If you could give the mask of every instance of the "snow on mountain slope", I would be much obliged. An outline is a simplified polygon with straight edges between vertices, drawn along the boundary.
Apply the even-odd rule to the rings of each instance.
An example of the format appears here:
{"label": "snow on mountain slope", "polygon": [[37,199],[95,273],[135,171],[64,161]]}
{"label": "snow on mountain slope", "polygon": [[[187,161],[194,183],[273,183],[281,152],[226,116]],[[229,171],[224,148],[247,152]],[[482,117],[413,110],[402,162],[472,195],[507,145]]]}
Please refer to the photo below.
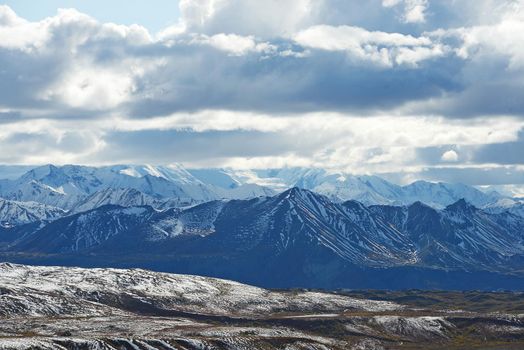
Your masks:
{"label": "snow on mountain slope", "polygon": [[283,259],[307,258],[308,254],[317,254],[363,266],[425,266],[435,268],[508,271],[521,266],[519,260],[524,254],[524,218],[509,213],[491,214],[478,209],[462,200],[440,211],[419,202],[406,207],[380,206],[367,207],[356,201],[338,203],[308,190],[294,188],[273,197],[259,197],[251,200],[213,201],[188,208],[179,208],[157,211],[150,207],[129,207],[103,206],[88,212],[59,219],[37,229],[30,227],[21,240],[11,247],[12,251],[49,253],[86,252],[96,253],[104,252],[170,254],[178,251],[188,256],[203,254],[227,256],[238,254],[258,255]]}
{"label": "snow on mountain slope", "polygon": [[243,184],[231,189],[224,190],[226,189],[215,187],[214,189],[215,193],[224,199],[248,199],[252,198],[268,196],[274,196],[277,192],[267,187],[265,187],[255,184]]}
{"label": "snow on mountain slope", "polygon": [[163,201],[160,200],[131,188],[119,188],[115,189],[111,188],[107,188],[107,189],[94,193],[78,203],[71,209],[71,212],[78,213],[94,209],[106,205],[116,205],[124,207],[141,206],[150,205],[148,206],[157,207],[162,205]]}
{"label": "snow on mountain slope", "polygon": [[29,251],[56,252],[56,253],[81,251],[95,247],[123,233],[127,233],[133,230],[137,230],[156,212],[153,208],[146,206],[125,208],[117,206],[108,205],[93,210],[65,217],[50,223],[41,228],[38,228],[36,232],[28,232],[24,237],[22,241],[18,243],[18,248]]}
{"label": "snow on mountain slope", "polygon": [[[124,188],[136,190],[155,198],[169,198],[173,197],[190,200],[207,201],[215,198],[215,195],[196,179],[192,182],[189,174],[182,172],[169,172],[165,169],[156,169],[148,166],[131,168],[124,166],[103,167],[99,168],[79,166],[69,166],[57,167],[50,165],[33,169],[16,180],[5,181],[2,183],[1,194],[4,198],[28,201],[32,200],[69,209],[92,194],[109,188],[114,189]],[[174,182],[177,173],[182,175]]]}
{"label": "snow on mountain slope", "polygon": [[[409,185],[401,186],[391,183],[377,176],[370,176],[366,175],[358,176],[340,172],[331,172],[321,169],[297,168],[285,168],[283,169],[251,170],[252,171],[225,169],[217,169],[216,172],[226,173],[232,179],[241,183],[254,183],[271,188],[276,191],[281,191],[293,187],[298,187],[316,192],[325,195],[331,199],[337,201],[357,200],[367,205],[385,204],[396,205],[408,205],[420,201],[437,208],[443,208],[463,198],[478,207],[485,207],[505,197],[495,192],[485,193],[471,186],[460,184],[435,183],[423,181],[418,181]],[[208,175],[213,171],[207,170]]]}
{"label": "snow on mountain slope", "polygon": [[493,191],[486,193],[469,186],[458,184],[435,183],[420,181],[404,186],[396,185],[376,176],[358,176],[337,172],[329,172],[323,169],[291,168],[258,170],[208,169],[185,170],[182,166],[175,164],[168,166],[134,165],[120,165],[100,167],[91,167],[71,165],[61,166],[46,165],[31,170],[16,180],[0,180],[0,196],[8,199],[22,201],[32,201],[68,209],[95,193],[109,189],[127,188],[137,190],[151,197],[167,199],[176,198],[179,202],[196,203],[219,199],[244,199],[272,195],[293,187],[298,187],[322,194],[335,201],[357,200],[367,205],[383,204],[396,205],[408,205],[417,201],[421,201],[436,208],[443,208],[463,198],[478,207],[496,206],[504,200],[512,200]]}
{"label": "snow on mountain slope", "polygon": [[500,200],[484,209],[487,211],[491,213],[499,214],[507,212],[524,218],[524,201],[520,200],[510,199],[505,200]]}
{"label": "snow on mountain slope", "polygon": [[402,202],[405,204],[410,204],[417,201],[420,201],[428,205],[439,208],[447,206],[454,203],[460,199],[464,199],[468,202],[480,208],[487,206],[501,198],[502,197],[493,193],[487,194],[473,187],[461,184],[434,183],[423,181],[418,181],[403,187]]}
{"label": "snow on mountain slope", "polygon": [[29,231],[25,232],[22,240],[16,242],[16,248],[25,251],[52,253],[63,253],[93,251],[103,249],[109,251],[119,251],[126,250],[139,251],[145,248],[148,243],[162,241],[182,235],[189,236],[205,236],[214,232],[214,223],[224,204],[220,201],[211,201],[194,208],[173,208],[160,211],[148,206],[124,207],[113,205],[105,205],[92,210],[68,216],[41,227],[28,227]]}
{"label": "snow on mountain slope", "polygon": [[[156,167],[148,165],[139,166],[123,165],[100,167],[92,167],[71,165],[59,166],[47,165],[32,169],[16,180],[0,180],[0,197],[21,201],[34,201],[67,209],[77,207],[75,211],[92,208],[95,203],[106,204],[133,205],[140,204],[154,204],[150,197],[160,201],[170,200],[170,205],[178,203],[187,205],[225,198],[242,199],[265,195],[272,195],[273,191],[254,184],[242,185],[232,188],[223,188],[212,184],[204,183],[179,165],[163,166]],[[122,193],[126,190],[140,191],[142,195],[132,192]],[[165,202],[164,207],[169,206]]]}
{"label": "snow on mountain slope", "polygon": [[508,209],[509,212],[515,215],[517,215],[524,218],[524,203],[520,203]]}
{"label": "snow on mountain slope", "polygon": [[380,220],[375,220],[365,206],[359,203],[343,206],[332,202],[326,197],[318,195],[310,191],[294,188],[276,197],[279,202],[275,204],[276,212],[272,224],[275,228],[282,224],[283,245],[291,244],[299,230],[305,232],[311,237],[337,254],[354,263],[379,264],[402,264],[416,261],[414,250],[409,241],[396,231]]}
{"label": "snow on mountain slope", "polygon": [[[131,188],[109,188],[96,192],[75,204],[69,213],[78,213],[91,210],[106,205],[115,205],[124,207],[145,206],[150,206],[159,210],[163,210],[171,208],[188,207],[202,202],[197,200],[174,197],[165,199],[161,198],[156,198]],[[250,198],[248,195],[246,198]]]}
{"label": "snow on mountain slope", "polygon": [[30,202],[32,201],[51,206],[63,208],[68,208],[78,201],[83,196],[79,196],[78,193],[68,195],[60,189],[55,188],[35,180],[19,180],[7,181],[7,180],[0,183],[0,197],[11,200],[25,202]]}
{"label": "snow on mountain slope", "polygon": [[416,247],[420,260],[429,266],[455,268],[465,268],[471,270],[485,269],[490,270],[504,270],[511,267],[511,258],[524,255],[524,235],[521,230],[524,225],[524,219],[508,213],[492,214],[476,208],[462,199],[442,210],[437,210],[420,202],[415,203],[407,207],[375,206],[369,208],[375,213],[410,238]]}
{"label": "snow on mountain slope", "polygon": [[147,232],[149,241],[159,241],[183,235],[199,236],[204,237],[215,232],[215,221],[222,210],[226,203],[221,201],[211,201],[192,208],[182,209],[169,209],[158,213],[149,221],[150,228],[143,230]]}
{"label": "snow on mountain slope", "polygon": [[56,219],[65,215],[65,211],[59,208],[44,205],[34,202],[21,202],[5,200],[0,198],[0,225],[7,227],[15,226],[38,221],[47,221]]}
{"label": "snow on mountain slope", "polygon": [[224,189],[232,189],[237,187],[241,185],[242,183],[232,172],[224,169],[188,169],[189,173],[204,183],[208,184]]}
{"label": "snow on mountain slope", "polygon": [[391,302],[364,300],[339,295],[310,292],[284,293],[271,291],[234,282],[206,277],[160,273],[142,270],[90,269],[51,267],[34,267],[3,263],[0,266],[0,286],[2,290],[0,297],[0,316],[56,316],[111,315],[126,314],[124,310],[135,302],[136,306],[150,309],[201,313],[209,315],[238,315],[251,316],[297,310],[304,312],[327,312],[348,309],[368,311],[389,311],[403,309],[400,305]]}

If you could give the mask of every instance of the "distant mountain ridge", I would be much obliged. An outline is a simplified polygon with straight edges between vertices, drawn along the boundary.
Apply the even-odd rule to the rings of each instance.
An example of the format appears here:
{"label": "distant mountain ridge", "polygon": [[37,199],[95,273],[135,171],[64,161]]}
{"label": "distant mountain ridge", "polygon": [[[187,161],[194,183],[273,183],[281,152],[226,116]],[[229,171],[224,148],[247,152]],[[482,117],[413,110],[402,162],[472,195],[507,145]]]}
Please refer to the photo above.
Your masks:
{"label": "distant mountain ridge", "polygon": [[158,204],[169,200],[180,205],[187,205],[225,198],[226,199],[236,198],[241,199],[274,194],[272,190],[253,184],[240,185],[234,188],[220,188],[210,184],[206,184],[196,178],[183,168],[177,165],[166,167],[115,165],[117,166],[95,167],[69,165],[61,166],[47,165],[32,169],[16,179],[6,179],[0,180],[0,197],[10,200],[23,201],[32,201],[69,210],[74,208],[93,209],[97,203],[124,205],[123,206],[142,204]]}
{"label": "distant mountain ridge", "polygon": [[[0,168],[0,198],[17,201],[30,201],[77,212],[94,208],[98,205],[111,204],[126,206],[145,204],[155,207],[184,206],[220,199],[247,199],[262,196],[270,196],[293,187],[298,187],[320,193],[337,202],[356,200],[368,205],[407,205],[420,201],[430,206],[441,209],[463,198],[470,203],[480,208],[492,208],[499,211],[508,209],[523,203],[519,200],[503,196],[495,192],[485,193],[473,187],[461,184],[434,183],[423,181],[418,181],[406,186],[399,186],[376,176],[357,176],[341,173],[330,173],[321,169],[292,168],[260,170],[204,169],[186,169],[177,164],[168,166],[134,165],[121,165],[97,167],[70,165],[61,166],[47,165],[32,169],[17,178],[13,178],[13,174],[26,168],[14,167],[12,171],[6,166]],[[2,179],[2,170],[6,175],[7,179]]]}
{"label": "distant mountain ridge", "polygon": [[[377,176],[362,175],[358,176],[340,172],[333,173],[322,169],[296,168],[241,171],[229,169],[218,169],[214,171],[222,177],[226,174],[230,176],[230,183],[256,183],[280,191],[293,187],[299,187],[323,194],[335,201],[357,200],[367,205],[381,204],[398,205],[407,205],[420,201],[437,208],[443,208],[463,198],[478,207],[485,207],[493,205],[498,201],[505,197],[495,192],[485,193],[471,186],[461,184],[437,183],[422,181],[417,181],[405,186],[396,185]],[[212,170],[207,169],[205,178],[210,179]],[[198,177],[201,171],[194,173]]]}
{"label": "distant mountain ridge", "polygon": [[7,227],[31,223],[37,221],[51,221],[65,215],[65,211],[59,208],[44,205],[34,202],[20,202],[5,200],[0,198],[0,225]]}

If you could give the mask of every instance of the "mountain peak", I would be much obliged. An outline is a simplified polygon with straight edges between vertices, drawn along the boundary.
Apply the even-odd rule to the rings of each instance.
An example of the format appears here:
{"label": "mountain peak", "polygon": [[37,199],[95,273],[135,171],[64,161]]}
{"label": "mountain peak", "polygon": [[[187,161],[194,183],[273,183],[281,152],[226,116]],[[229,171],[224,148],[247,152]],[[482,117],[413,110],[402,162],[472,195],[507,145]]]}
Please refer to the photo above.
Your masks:
{"label": "mountain peak", "polygon": [[446,210],[451,211],[462,211],[460,212],[469,211],[474,211],[478,209],[475,206],[471,204],[463,198],[461,198],[456,202],[446,207]]}
{"label": "mountain peak", "polygon": [[433,209],[432,207],[426,204],[421,201],[414,201],[409,207],[413,209]]}
{"label": "mountain peak", "polygon": [[318,196],[315,193],[300,187],[293,187],[281,193],[281,198],[293,199],[298,198],[305,198],[311,196]]}

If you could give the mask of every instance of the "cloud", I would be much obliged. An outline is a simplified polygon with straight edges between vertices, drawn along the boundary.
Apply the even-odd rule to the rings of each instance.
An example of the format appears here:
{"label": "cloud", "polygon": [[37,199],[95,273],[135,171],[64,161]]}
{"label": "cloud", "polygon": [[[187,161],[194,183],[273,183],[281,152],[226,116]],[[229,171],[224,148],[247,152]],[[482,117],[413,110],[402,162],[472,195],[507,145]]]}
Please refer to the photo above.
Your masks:
{"label": "cloud", "polygon": [[428,0],[383,0],[382,3],[384,7],[394,7],[402,4],[404,8],[404,12],[402,18],[403,21],[407,23],[424,23],[426,20],[426,12],[428,5]]}
{"label": "cloud", "polygon": [[[262,167],[280,165],[318,166],[358,173],[383,173],[396,178],[459,179],[480,183],[480,168],[501,176],[502,181],[515,181],[524,162],[521,155],[524,120],[524,66],[524,42],[514,34],[524,31],[522,1],[466,0],[421,1],[291,0],[185,0],[181,2],[181,21],[155,36],[139,25],[125,26],[100,22],[73,9],[60,10],[56,15],[33,23],[18,16],[8,6],[0,6],[0,144],[0,163],[75,163],[138,162],[169,163],[177,161],[200,166]],[[501,175],[510,166],[513,176]],[[495,174],[487,180],[495,182]]]}
{"label": "cloud", "polygon": [[[517,71],[520,52],[507,44],[513,39],[507,23],[521,23],[517,8],[507,8],[499,22],[483,26],[424,32],[417,35],[366,29],[362,27],[346,25],[311,24],[331,17],[324,10],[330,6],[345,6],[333,0],[326,0],[324,7],[304,1],[246,2],[243,6],[232,0],[208,1],[187,1],[180,5],[186,8],[182,22],[197,24],[184,26],[178,25],[176,33],[153,38],[141,26],[122,26],[99,22],[74,10],[61,10],[57,15],[38,22],[29,22],[19,18],[6,6],[2,7],[4,25],[0,27],[0,62],[4,68],[0,85],[7,93],[0,97],[0,104],[7,108],[24,107],[64,111],[65,107],[74,114],[92,111],[111,113],[117,112],[142,117],[203,109],[230,109],[261,112],[358,111],[363,114],[373,114],[384,109],[413,114],[434,114],[455,117],[479,116],[481,110],[493,115],[523,115],[522,100],[515,96],[522,86],[521,72]],[[217,15],[232,18],[231,11],[245,8],[262,22],[268,21],[269,13],[283,13],[301,18],[289,33],[264,34],[262,39],[247,27],[235,23],[238,30],[229,33],[225,27],[215,27],[223,32],[206,31],[198,25],[209,25]],[[498,41],[485,39],[481,28],[500,28]],[[509,101],[489,97],[493,89],[501,96],[512,96]],[[516,71],[508,74],[507,67]],[[297,15],[295,8],[303,9]]]}
{"label": "cloud", "polygon": [[459,158],[459,156],[457,152],[453,150],[449,150],[449,151],[444,152],[441,157],[441,160],[445,162],[457,162]]}
{"label": "cloud", "polygon": [[223,33],[230,34],[237,34],[246,36],[253,35],[261,37],[273,37],[292,34],[299,28],[310,21],[316,1],[308,0],[267,0],[262,2],[258,0],[181,0],[180,4],[183,26],[190,32],[197,32],[211,35]]}
{"label": "cloud", "polygon": [[477,162],[495,164],[511,165],[516,164],[524,164],[524,129],[519,132],[517,139],[506,142],[501,142],[482,145],[475,154],[474,160]]}
{"label": "cloud", "polygon": [[427,0],[406,0],[405,3],[405,10],[404,21],[408,23],[422,23],[426,21],[426,14],[425,12],[427,8]]}
{"label": "cloud", "polygon": [[429,59],[440,57],[446,54],[447,48],[439,43],[433,43],[431,39],[427,37],[414,37],[410,35],[405,35],[397,33],[371,32],[357,27],[343,26],[335,27],[323,25],[311,27],[296,34],[294,40],[299,44],[306,47],[331,51],[346,51],[351,57],[364,62],[369,62],[388,67],[405,64],[417,67],[418,62]]}
{"label": "cloud", "polygon": [[216,34],[212,36],[201,35],[192,39],[191,43],[197,43],[210,46],[234,56],[242,56],[248,53],[254,52],[270,54],[277,51],[277,47],[267,42],[259,42],[252,36],[242,36],[234,34],[222,34]]}
{"label": "cloud", "polygon": [[[54,163],[138,163],[145,162],[162,164],[180,162],[193,166],[271,167],[277,164],[288,166],[314,166],[360,174],[367,173],[386,173],[408,171],[421,174],[426,168],[441,165],[441,155],[452,148],[462,150],[458,161],[464,160],[462,153],[468,157],[489,144],[494,145],[518,142],[524,122],[513,118],[458,122],[436,117],[362,117],[337,113],[309,113],[302,116],[265,114],[210,110],[191,113],[177,113],[169,116],[146,119],[130,119],[120,116],[101,119],[95,125],[89,120],[56,120],[36,119],[24,121],[12,121],[4,125],[0,132],[0,148],[7,150],[0,158],[0,162],[26,163],[41,162],[52,154]],[[463,167],[463,163],[457,161],[452,164]],[[467,166],[485,164],[481,161]]]}

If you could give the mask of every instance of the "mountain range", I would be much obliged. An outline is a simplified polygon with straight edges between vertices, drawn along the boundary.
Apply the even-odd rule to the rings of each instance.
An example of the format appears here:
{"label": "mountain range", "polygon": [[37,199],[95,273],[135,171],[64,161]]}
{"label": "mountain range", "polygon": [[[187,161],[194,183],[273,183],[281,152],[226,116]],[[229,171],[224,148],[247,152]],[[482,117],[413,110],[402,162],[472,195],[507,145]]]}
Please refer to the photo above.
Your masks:
{"label": "mountain range", "polygon": [[505,196],[493,191],[486,193],[474,187],[462,184],[436,183],[419,181],[404,186],[396,185],[377,176],[358,176],[342,173],[331,173],[321,169],[292,168],[265,170],[201,169],[186,169],[177,164],[168,166],[134,165],[124,165],[97,167],[70,165],[61,166],[47,165],[28,170],[24,167],[0,166],[0,197],[9,200],[40,203],[70,211],[75,211],[91,209],[104,204],[114,204],[126,206],[141,204],[146,204],[158,207],[191,205],[217,199],[247,199],[262,196],[271,196],[293,187],[307,189],[326,196],[336,202],[355,200],[367,205],[407,205],[420,201],[430,206],[441,209],[459,200],[464,199],[479,208],[510,208],[522,205],[522,200]]}
{"label": "mountain range", "polygon": [[168,272],[187,273],[226,278],[268,287],[357,288],[499,288],[524,289],[524,219],[521,199],[505,197],[495,192],[486,193],[468,185],[422,182],[399,186],[375,176],[353,176],[345,174],[330,174],[324,170],[300,168],[250,171],[234,171],[230,169],[209,169],[187,170],[177,165],[163,167],[122,165],[101,167],[47,165],[31,169],[17,176],[11,170],[9,178],[0,181],[0,254],[1,259],[23,263],[118,267],[144,267]]}
{"label": "mountain range", "polygon": [[147,205],[127,207],[108,205],[53,220],[2,228],[0,232],[0,242],[4,242],[3,254],[13,261],[27,263],[93,266],[145,267],[157,270],[222,277],[269,287],[360,288],[466,288],[509,288],[524,289],[524,277],[521,272],[524,266],[524,218],[508,212],[490,213],[461,200],[443,209],[436,209],[419,202],[407,206],[365,205],[357,201],[333,202],[327,197],[301,188],[293,188],[271,197],[259,197],[247,200],[215,200],[192,206],[159,210]]}

